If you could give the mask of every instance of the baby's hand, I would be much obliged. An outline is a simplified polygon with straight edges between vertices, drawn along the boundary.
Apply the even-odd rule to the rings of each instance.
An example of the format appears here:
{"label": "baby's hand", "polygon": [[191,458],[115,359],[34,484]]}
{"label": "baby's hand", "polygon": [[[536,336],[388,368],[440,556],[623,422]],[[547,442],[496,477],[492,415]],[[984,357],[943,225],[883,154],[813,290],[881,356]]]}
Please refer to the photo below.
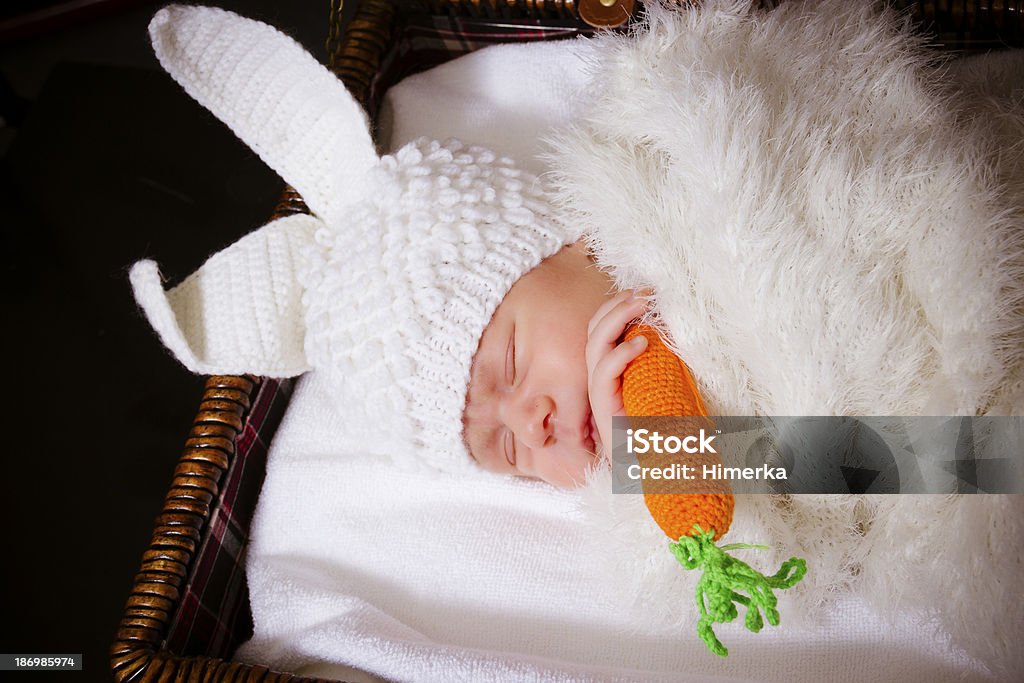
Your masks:
{"label": "baby's hand", "polygon": [[627,365],[647,347],[646,337],[639,336],[628,342],[618,343],[627,325],[642,314],[648,305],[649,292],[628,290],[620,293],[602,305],[591,319],[588,328],[588,340],[585,353],[588,372],[588,389],[591,408],[598,432],[599,449],[609,456],[612,442],[612,417],[625,415],[622,395],[621,376]]}

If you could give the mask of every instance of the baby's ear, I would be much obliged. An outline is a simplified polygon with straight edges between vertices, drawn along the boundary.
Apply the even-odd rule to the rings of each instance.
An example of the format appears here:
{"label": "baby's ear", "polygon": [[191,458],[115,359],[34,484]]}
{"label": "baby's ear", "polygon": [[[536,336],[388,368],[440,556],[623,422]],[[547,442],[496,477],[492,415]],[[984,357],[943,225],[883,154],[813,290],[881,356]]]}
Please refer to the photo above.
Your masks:
{"label": "baby's ear", "polygon": [[233,130],[235,134],[289,184],[300,193],[312,212],[331,224],[337,224],[346,206],[365,196],[367,172],[379,161],[371,136],[367,116],[340,81],[292,39],[268,25],[216,8],[172,5],[157,12],[149,26],[152,45],[162,66],[188,93]]}
{"label": "baby's ear", "polygon": [[184,366],[197,374],[253,374],[271,377],[291,377],[310,370],[305,353],[305,319],[301,287],[297,277],[316,230],[323,224],[313,216],[299,214],[275,220],[214,255],[200,268],[174,289],[165,292],[156,262],[146,260],[137,262],[129,272],[135,299],[164,344]]}

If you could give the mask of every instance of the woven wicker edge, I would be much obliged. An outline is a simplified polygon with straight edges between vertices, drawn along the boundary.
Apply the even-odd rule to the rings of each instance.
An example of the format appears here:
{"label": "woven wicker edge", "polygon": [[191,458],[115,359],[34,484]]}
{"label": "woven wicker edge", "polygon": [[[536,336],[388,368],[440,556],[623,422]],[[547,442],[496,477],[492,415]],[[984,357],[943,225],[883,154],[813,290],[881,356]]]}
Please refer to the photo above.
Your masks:
{"label": "woven wicker edge", "polygon": [[135,579],[111,651],[111,666],[115,681],[215,680],[262,681],[270,680],[295,681],[309,680],[291,676],[268,678],[269,671],[261,667],[247,667],[214,659],[176,656],[160,649],[179,598],[179,587],[186,580],[191,562],[211,513],[210,507],[234,455],[236,439],[242,429],[260,379],[235,376],[214,376],[207,379],[202,398],[161,513],[157,518],[152,538]]}
{"label": "woven wicker edge", "polygon": [[[110,652],[113,677],[118,683],[132,681],[228,681],[242,683],[327,683],[326,679],[313,679],[216,658],[176,655],[161,648],[179,600],[179,588],[187,577],[203,532],[211,517],[211,505],[234,456],[236,440],[245,422],[259,378],[235,376],[213,376],[207,380],[200,405],[150,542],[137,572]],[[364,103],[390,38],[396,6],[388,0],[363,0],[337,52],[331,55],[331,68],[341,77],[355,97]],[[285,188],[272,218],[308,211],[302,199],[293,188]],[[335,26],[331,28],[332,35],[341,35]]]}

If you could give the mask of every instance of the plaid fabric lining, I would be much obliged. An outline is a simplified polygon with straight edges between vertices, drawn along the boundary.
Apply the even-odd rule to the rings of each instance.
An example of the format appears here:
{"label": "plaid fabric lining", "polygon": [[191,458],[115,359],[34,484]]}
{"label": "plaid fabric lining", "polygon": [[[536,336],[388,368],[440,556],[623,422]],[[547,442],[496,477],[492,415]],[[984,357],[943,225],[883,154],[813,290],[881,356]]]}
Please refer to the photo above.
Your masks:
{"label": "plaid fabric lining", "polygon": [[252,406],[236,442],[236,453],[222,482],[208,525],[202,532],[202,541],[194,559],[187,582],[182,588],[177,611],[172,620],[163,647],[175,654],[226,657],[242,642],[252,635],[252,626],[247,585],[244,572],[244,553],[248,538],[249,525],[264,478],[268,448],[290,398],[293,381],[264,379],[252,400]]}

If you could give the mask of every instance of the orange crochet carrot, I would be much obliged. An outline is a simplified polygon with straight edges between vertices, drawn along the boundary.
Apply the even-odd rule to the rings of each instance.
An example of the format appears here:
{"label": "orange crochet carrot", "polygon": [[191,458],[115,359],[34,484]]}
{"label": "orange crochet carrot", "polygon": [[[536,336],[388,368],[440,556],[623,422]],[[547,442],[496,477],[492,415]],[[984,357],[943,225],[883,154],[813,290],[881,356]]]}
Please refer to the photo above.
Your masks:
{"label": "orange crochet carrot", "polygon": [[[779,615],[773,590],[791,587],[806,574],[806,562],[799,558],[789,558],[774,576],[767,577],[725,552],[742,548],[766,548],[747,544],[714,545],[716,541],[726,534],[731,524],[735,501],[726,482],[705,482],[703,488],[712,492],[696,494],[676,493],[659,493],[654,486],[643,480],[645,502],[653,518],[672,541],[669,548],[685,569],[704,568],[704,573],[697,584],[696,597],[701,617],[697,626],[698,633],[710,650],[721,656],[727,656],[728,650],[716,637],[712,628],[714,623],[730,622],[738,616],[737,603],[747,607],[745,626],[755,633],[763,626],[762,609],[770,624],[779,625]],[[697,419],[678,422],[680,426],[710,426],[706,409],[694,379],[686,366],[663,342],[657,331],[646,325],[629,325],[624,336],[626,340],[642,334],[649,341],[646,350],[628,366],[623,374],[623,399],[627,416],[689,416]]]}
{"label": "orange crochet carrot", "polygon": [[[627,414],[634,416],[708,416],[695,382],[687,367],[662,341],[657,331],[648,326],[631,325],[624,336],[626,341],[641,335],[647,338],[648,344],[646,350],[626,368],[623,377],[623,399]],[[727,484],[723,484],[721,493],[687,495],[651,492],[645,487],[645,502],[653,518],[671,539],[690,534],[695,523],[705,530],[713,531],[717,541],[729,530],[734,508],[734,499]]]}

